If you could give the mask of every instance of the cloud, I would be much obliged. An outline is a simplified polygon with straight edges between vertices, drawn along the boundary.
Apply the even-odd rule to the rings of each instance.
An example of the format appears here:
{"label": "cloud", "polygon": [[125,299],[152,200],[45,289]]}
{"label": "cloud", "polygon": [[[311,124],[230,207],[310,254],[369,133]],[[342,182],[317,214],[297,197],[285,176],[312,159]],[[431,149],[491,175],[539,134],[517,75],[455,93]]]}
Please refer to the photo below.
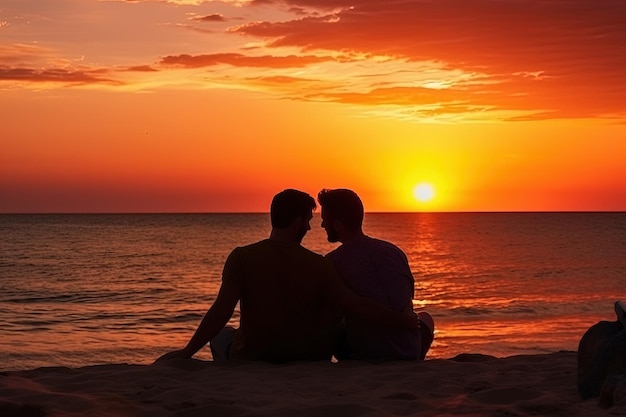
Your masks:
{"label": "cloud", "polygon": [[[517,94],[501,90],[504,83],[519,84],[540,78],[535,74],[531,76],[525,73],[515,74],[516,81],[507,77],[491,75],[478,72],[465,72],[434,62],[415,62],[384,56],[358,55],[350,53],[330,55],[251,56],[236,53],[193,55],[187,54],[163,57],[160,62],[161,66],[189,69],[211,68],[210,82],[220,85],[230,84],[237,87],[272,92],[288,99],[339,103],[359,106],[378,107],[377,114],[406,118],[405,114],[414,114],[417,120],[416,106],[420,107],[419,120],[439,118],[445,119],[444,109],[456,115],[463,109],[469,113],[483,113],[497,110],[499,118],[509,119],[528,115],[530,110],[524,104],[524,94]],[[410,112],[397,110],[402,106],[412,108]]]}
{"label": "cloud", "polygon": [[161,59],[161,64],[167,66],[173,66],[189,68],[197,68],[213,66],[221,64],[226,64],[239,67],[278,68],[292,68],[303,67],[315,63],[325,62],[333,59],[328,57],[306,56],[298,56],[294,55],[284,56],[248,56],[236,53],[222,53],[218,54],[192,55],[185,54],[173,56],[167,56]]}
{"label": "cloud", "polygon": [[51,83],[78,84],[82,85],[87,84],[101,84],[122,85],[121,82],[98,75],[99,71],[75,71],[60,69],[54,69],[38,70],[27,68],[13,68],[4,66],[0,66],[0,82],[5,81],[11,81],[37,83]]}
{"label": "cloud", "polygon": [[[0,85],[19,85],[23,87],[29,87],[40,88],[42,84],[78,86],[93,84],[112,86],[122,86],[126,84],[110,76],[116,69],[98,68],[83,64],[84,56],[71,60],[62,58],[55,54],[54,50],[35,44],[13,43],[15,44],[0,45]],[[124,71],[141,71],[146,72],[155,70],[146,65],[126,68]]]}
{"label": "cloud", "polygon": [[215,14],[211,14],[200,16],[193,16],[190,20],[201,22],[224,22],[225,20],[224,16],[223,15],[218,13],[213,13]]}
{"label": "cloud", "polygon": [[33,44],[16,43],[10,44],[0,45],[0,64],[9,64],[28,61],[38,60],[49,55],[51,51],[49,49]]}
{"label": "cloud", "polygon": [[[499,81],[501,91],[508,95],[525,94],[524,102],[531,103],[540,117],[596,117],[605,114],[626,114],[626,91],[623,75],[626,53],[626,26],[622,23],[626,12],[626,2],[619,0],[607,0],[600,3],[583,0],[560,1],[546,0],[509,0],[505,1],[483,0],[427,0],[363,0],[351,3],[339,0],[285,0],[281,1],[255,0],[255,4],[281,4],[287,7],[317,9],[317,14],[276,22],[265,21],[248,23],[231,29],[236,33],[262,39],[272,48],[297,48],[308,53],[322,51],[347,51],[358,54],[385,55],[410,62],[433,61],[467,73],[480,72]],[[371,90],[369,103],[379,103],[379,91]],[[415,99],[415,91],[406,89],[407,101]],[[494,106],[501,106],[501,99],[492,96]],[[363,104],[369,101],[361,95]]]}
{"label": "cloud", "polygon": [[[344,0],[160,1],[135,0],[142,7],[129,6],[119,2],[99,2],[107,7],[88,15],[103,29],[123,11],[128,18],[117,32],[89,31],[88,43],[80,44],[66,38],[0,46],[0,65],[4,65],[4,80],[11,79],[8,74],[22,71],[24,79],[82,79],[86,82],[115,84],[113,73],[138,90],[173,83],[191,88],[231,85],[237,88],[262,89],[290,99],[339,102],[383,114],[427,114],[431,117],[461,117],[464,109],[469,120],[490,113],[497,119],[514,120],[598,117],[615,120],[626,117],[626,84],[623,79],[626,53],[625,1],[621,0],[505,0],[363,0],[348,2]],[[53,36],[62,14],[48,15],[49,10],[36,20],[49,31],[40,33]],[[93,72],[90,67],[109,66],[109,74]],[[70,19],[77,25],[68,28],[82,28],[83,20]],[[89,61],[77,63],[73,58],[85,55]],[[88,48],[103,48],[101,58]],[[133,42],[144,46],[138,54],[133,48]],[[101,42],[98,33],[107,33],[107,42]],[[56,52],[39,45],[55,45]],[[29,11],[39,3],[30,1]],[[66,2],[67,10],[77,3]],[[407,106],[407,111],[397,112],[401,106]],[[232,26],[234,20],[245,23]],[[24,24],[21,31],[32,27]]]}
{"label": "cloud", "polygon": [[253,0],[97,0],[103,2],[111,2],[134,3],[151,3],[149,2],[167,3],[180,6],[198,6],[214,2],[225,3],[225,4],[244,5],[249,3]]}
{"label": "cloud", "polygon": [[157,72],[158,70],[149,65],[138,65],[140,66],[135,66],[126,68],[126,71],[133,72]]}

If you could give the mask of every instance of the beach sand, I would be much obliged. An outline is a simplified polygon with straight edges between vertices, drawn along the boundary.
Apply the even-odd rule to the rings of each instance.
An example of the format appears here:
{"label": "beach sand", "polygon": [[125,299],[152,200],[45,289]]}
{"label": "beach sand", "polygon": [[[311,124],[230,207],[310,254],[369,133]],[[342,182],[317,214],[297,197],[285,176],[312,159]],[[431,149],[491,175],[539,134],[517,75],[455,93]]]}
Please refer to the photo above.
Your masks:
{"label": "beach sand", "polygon": [[482,355],[463,355],[450,359],[434,359],[421,362],[392,362],[376,364],[352,361],[338,363],[314,362],[279,365],[251,362],[219,363],[195,360],[178,360],[152,365],[109,364],[76,368],[44,368],[0,373],[0,417],[26,416],[262,416],[494,416],[605,416],[626,415],[626,401],[609,408],[599,407],[597,398],[583,401],[576,389],[576,352],[561,352],[551,354],[495,358]]}

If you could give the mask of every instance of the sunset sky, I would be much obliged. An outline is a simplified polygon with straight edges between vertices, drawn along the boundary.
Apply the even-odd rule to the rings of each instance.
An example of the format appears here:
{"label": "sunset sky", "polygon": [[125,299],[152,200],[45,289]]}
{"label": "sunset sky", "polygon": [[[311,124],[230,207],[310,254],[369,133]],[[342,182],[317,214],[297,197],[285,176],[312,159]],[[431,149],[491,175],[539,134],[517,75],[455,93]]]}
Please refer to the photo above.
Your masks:
{"label": "sunset sky", "polygon": [[[285,188],[297,188],[315,195],[322,188],[352,188],[362,196],[367,211],[532,211],[626,210],[626,0],[224,0],[0,0],[0,212],[267,212],[272,195]],[[428,184],[435,190],[432,199],[418,200],[413,189],[419,184]]]}

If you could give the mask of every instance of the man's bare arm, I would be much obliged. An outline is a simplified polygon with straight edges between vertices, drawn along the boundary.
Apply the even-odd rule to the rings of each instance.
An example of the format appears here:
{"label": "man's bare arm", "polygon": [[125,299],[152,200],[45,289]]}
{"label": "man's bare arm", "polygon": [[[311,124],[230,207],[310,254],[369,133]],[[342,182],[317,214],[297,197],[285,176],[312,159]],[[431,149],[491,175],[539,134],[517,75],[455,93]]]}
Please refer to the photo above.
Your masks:
{"label": "man's bare arm", "polygon": [[157,361],[178,358],[190,358],[222,330],[232,315],[235,307],[240,297],[240,291],[238,287],[229,281],[224,281],[214,303],[207,312],[192,337],[183,349],[171,352],[160,357]]}

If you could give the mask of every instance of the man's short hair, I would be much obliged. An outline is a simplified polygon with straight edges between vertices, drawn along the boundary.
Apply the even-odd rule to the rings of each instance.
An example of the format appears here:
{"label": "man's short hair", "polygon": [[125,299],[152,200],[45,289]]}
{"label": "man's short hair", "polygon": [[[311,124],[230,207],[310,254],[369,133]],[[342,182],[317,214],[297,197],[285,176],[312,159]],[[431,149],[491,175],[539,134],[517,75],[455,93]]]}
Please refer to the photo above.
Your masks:
{"label": "man's short hair", "polygon": [[306,220],[316,208],[316,203],[314,198],[305,192],[293,189],[286,189],[275,195],[271,203],[270,212],[271,224],[273,228],[282,229],[286,228],[295,220],[300,217]]}
{"label": "man's short hair", "polygon": [[325,212],[329,217],[342,223],[347,228],[351,230],[356,230],[362,227],[364,215],[364,207],[362,202],[358,195],[353,191],[348,189],[322,189],[318,195],[318,202]]}

